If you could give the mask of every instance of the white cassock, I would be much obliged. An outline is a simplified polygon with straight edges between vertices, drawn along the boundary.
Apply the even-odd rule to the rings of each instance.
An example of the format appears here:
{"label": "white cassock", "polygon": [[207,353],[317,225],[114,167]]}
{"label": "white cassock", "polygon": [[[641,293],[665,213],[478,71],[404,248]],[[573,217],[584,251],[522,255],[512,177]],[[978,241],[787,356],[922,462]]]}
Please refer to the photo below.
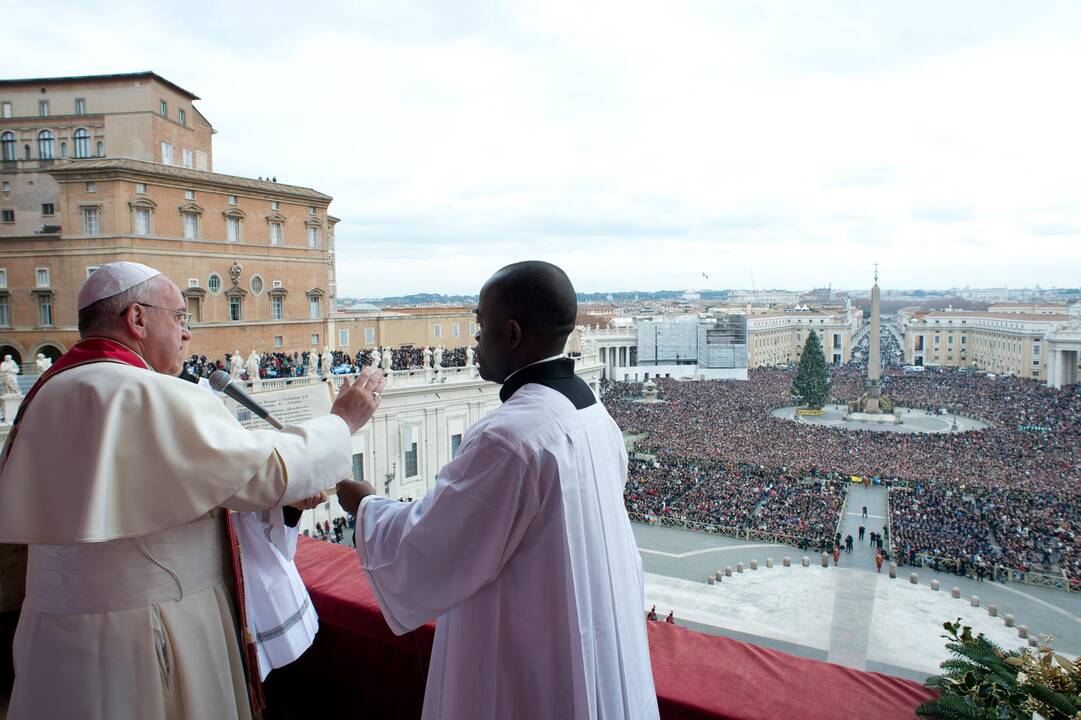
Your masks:
{"label": "white cassock", "polygon": [[469,720],[607,718],[658,718],[658,711],[648,651],[641,562],[622,499],[628,462],[620,430],[599,402],[580,410],[560,392],[539,384],[525,384],[500,408],[470,427],[455,459],[441,470],[434,490],[421,500],[405,503],[372,496],[361,502],[356,533],[358,553],[387,622],[396,634],[403,634],[437,618],[435,638],[424,703],[424,717]]}
{"label": "white cassock", "polygon": [[26,412],[11,451],[0,470],[0,542],[29,544],[26,595],[13,648],[16,680],[8,711],[10,720],[71,717],[96,719],[247,718],[250,714],[230,594],[231,566],[224,530],[224,509],[253,512],[296,502],[351,473],[350,433],[341,418],[328,415],[279,432],[245,430],[219,401],[192,383],[124,364],[101,362],[65,370],[46,383]]}

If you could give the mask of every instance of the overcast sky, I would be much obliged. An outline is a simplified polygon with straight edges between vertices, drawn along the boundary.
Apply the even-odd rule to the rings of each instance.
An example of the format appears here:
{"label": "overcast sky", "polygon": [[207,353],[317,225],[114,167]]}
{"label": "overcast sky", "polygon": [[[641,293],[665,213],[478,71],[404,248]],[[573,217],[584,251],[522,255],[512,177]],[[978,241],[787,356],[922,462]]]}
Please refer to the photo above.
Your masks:
{"label": "overcast sky", "polygon": [[415,292],[472,293],[501,264],[538,257],[562,264],[580,291],[747,287],[865,287],[878,259],[884,287],[1075,286],[1081,283],[1081,3],[1068,1],[740,2],[481,2],[473,0],[288,3],[79,2],[12,3],[5,10],[3,76],[25,77],[153,70],[203,98],[197,105],[215,127],[214,170],[314,187],[335,197],[330,211],[338,217],[339,294],[370,297]]}

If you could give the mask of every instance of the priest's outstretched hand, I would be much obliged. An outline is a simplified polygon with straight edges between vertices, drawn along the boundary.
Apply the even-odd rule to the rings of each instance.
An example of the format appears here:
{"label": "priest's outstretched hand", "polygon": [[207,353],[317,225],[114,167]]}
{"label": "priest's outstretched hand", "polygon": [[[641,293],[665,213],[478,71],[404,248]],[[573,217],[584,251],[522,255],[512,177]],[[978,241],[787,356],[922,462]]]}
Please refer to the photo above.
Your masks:
{"label": "priest's outstretched hand", "polygon": [[380,370],[373,371],[366,366],[351,384],[348,379],[343,379],[341,386],[331,408],[331,413],[337,415],[345,421],[351,434],[355,434],[372,416],[380,404],[381,396],[385,383],[385,378]]}
{"label": "priest's outstretched hand", "polygon": [[363,499],[369,495],[374,495],[376,492],[375,488],[369,483],[365,482],[358,482],[350,480],[343,480],[337,484],[337,498],[342,508],[352,515],[356,515],[360,504]]}

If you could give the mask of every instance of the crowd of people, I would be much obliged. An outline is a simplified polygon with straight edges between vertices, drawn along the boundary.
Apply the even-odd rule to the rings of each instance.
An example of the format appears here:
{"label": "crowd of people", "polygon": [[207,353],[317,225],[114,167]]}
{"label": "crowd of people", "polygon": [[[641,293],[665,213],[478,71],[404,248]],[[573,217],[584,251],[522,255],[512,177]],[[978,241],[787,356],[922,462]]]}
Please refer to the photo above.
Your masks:
{"label": "crowd of people", "polygon": [[[891,486],[892,549],[903,560],[924,553],[973,565],[1001,565],[1021,570],[1064,571],[1072,577],[1081,576],[1081,508],[1078,485],[1081,474],[1081,393],[1076,385],[1058,391],[1033,380],[946,369],[907,374],[898,368],[883,371],[883,389],[898,406],[956,412],[991,422],[989,428],[964,433],[902,434],[806,425],[771,416],[769,410],[790,404],[794,369],[752,369],[747,382],[657,380],[659,404],[639,403],[641,384],[605,383],[605,404],[622,429],[639,436],[635,450],[655,456],[657,463],[634,463],[626,491],[628,509],[737,527],[761,527],[781,532],[797,521],[821,523],[833,506],[828,497],[812,495],[810,478],[823,479],[841,495],[844,479],[852,475],[874,477]],[[864,387],[864,372],[856,365],[834,369],[831,375],[831,402],[844,403],[859,397]],[[761,501],[764,486],[776,493],[776,500]]]}
{"label": "crowd of people", "polygon": [[343,517],[334,518],[333,521],[324,521],[315,523],[315,530],[313,534],[307,530],[304,531],[305,536],[312,537],[318,540],[340,544],[344,542],[347,532],[351,531],[355,524],[355,518],[349,515],[349,518]]}
{"label": "crowd of people", "polygon": [[[304,376],[314,374],[325,374],[322,354],[310,351],[288,353],[267,351],[259,354],[259,379],[263,380]],[[378,349],[360,350],[354,354],[337,350],[331,352],[330,374],[347,374],[359,372],[361,368],[374,364],[382,367],[382,358]],[[233,355],[228,352],[223,358],[209,359],[204,355],[193,355],[184,362],[183,373],[193,378],[208,377],[217,370],[229,370]],[[424,347],[404,346],[392,349],[392,370],[399,371],[423,368],[426,359]],[[467,360],[467,347],[444,348],[441,359],[441,366],[446,368],[465,367]],[[247,370],[247,357],[241,353],[241,363],[245,368],[241,375],[243,380],[252,380]],[[431,364],[431,348],[427,360]]]}
{"label": "crowd of people", "polygon": [[827,548],[835,531],[844,498],[844,485],[836,478],[827,477],[803,479],[783,470],[779,473],[762,467],[743,464],[731,465],[715,460],[695,459],[658,453],[654,459],[632,461],[625,491],[627,511],[658,517],[665,517],[717,526],[728,531],[757,530],[790,535],[795,543],[804,547]]}

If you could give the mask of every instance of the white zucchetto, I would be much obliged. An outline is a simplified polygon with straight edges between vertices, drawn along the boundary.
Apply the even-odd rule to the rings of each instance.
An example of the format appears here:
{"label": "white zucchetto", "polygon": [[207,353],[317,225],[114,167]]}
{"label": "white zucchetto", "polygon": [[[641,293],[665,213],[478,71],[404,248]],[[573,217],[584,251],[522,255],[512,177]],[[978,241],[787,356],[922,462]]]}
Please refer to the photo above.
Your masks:
{"label": "white zucchetto", "polygon": [[78,294],[78,311],[100,300],[109,298],[161,274],[158,270],[136,262],[121,261],[102,265],[96,269],[84,283]]}

